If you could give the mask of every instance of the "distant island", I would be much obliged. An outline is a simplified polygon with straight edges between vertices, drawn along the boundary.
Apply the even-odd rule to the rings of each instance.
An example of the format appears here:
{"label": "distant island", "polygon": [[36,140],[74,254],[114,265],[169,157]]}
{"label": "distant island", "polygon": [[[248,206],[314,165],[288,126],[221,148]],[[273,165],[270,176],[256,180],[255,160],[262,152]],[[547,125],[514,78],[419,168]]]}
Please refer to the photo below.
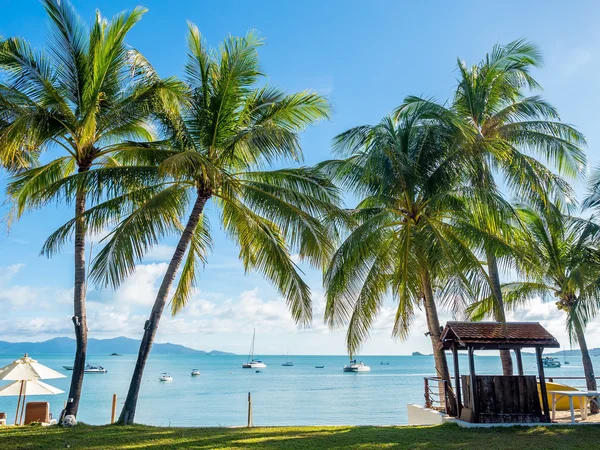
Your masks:
{"label": "distant island", "polygon": [[[71,354],[75,352],[76,346],[74,339],[67,337],[58,337],[46,341],[38,342],[12,342],[0,341],[0,354],[6,354],[15,355],[27,353],[31,355],[42,354]],[[88,341],[88,354],[95,355],[103,355],[119,356],[123,354],[138,354],[140,342],[141,341],[124,337],[117,337],[109,339],[98,339],[90,338]],[[152,347],[152,353],[157,354],[170,354],[209,355],[232,355],[234,354],[216,350],[208,351],[196,350],[182,345],[167,343],[155,343]]]}
{"label": "distant island", "polygon": [[413,351],[412,356],[433,356],[430,354],[431,355],[426,355],[419,352],[414,352]]}

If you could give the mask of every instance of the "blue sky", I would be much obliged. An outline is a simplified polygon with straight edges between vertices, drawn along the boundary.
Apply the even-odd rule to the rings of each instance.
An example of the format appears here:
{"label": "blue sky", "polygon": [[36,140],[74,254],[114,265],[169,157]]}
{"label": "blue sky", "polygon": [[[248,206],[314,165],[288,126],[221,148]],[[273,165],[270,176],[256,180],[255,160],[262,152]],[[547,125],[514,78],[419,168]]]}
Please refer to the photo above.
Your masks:
{"label": "blue sky", "polygon": [[[258,29],[267,42],[260,52],[262,65],[271,83],[290,91],[313,89],[329,97],[335,107],[332,119],[309,130],[301,137],[307,165],[329,158],[331,137],[352,126],[377,122],[410,94],[432,96],[442,101],[450,98],[455,82],[457,57],[476,64],[496,42],[506,43],[522,36],[539,44],[543,52],[546,66],[534,74],[545,89],[543,95],[558,108],[564,121],[574,124],[588,137],[588,156],[592,167],[600,164],[600,135],[597,110],[600,94],[597,86],[600,10],[594,1],[571,4],[555,1],[496,1],[491,9],[486,2],[305,1],[219,2],[218,1],[74,1],[82,17],[90,22],[97,7],[105,17],[141,4],[150,10],[129,35],[128,43],[142,52],[162,75],[181,75],[186,53],[184,42],[187,19],[196,24],[212,46],[229,34],[245,34],[248,29]],[[189,308],[176,318],[164,317],[157,340],[181,343],[198,348],[246,352],[253,326],[257,328],[259,351],[266,353],[327,354],[344,354],[344,332],[328,332],[322,321],[323,308],[320,275],[307,269],[307,277],[315,296],[315,317],[312,329],[298,330],[290,319],[283,301],[257,274],[244,274],[234,246],[223,236],[215,222],[215,250],[199,282],[200,289]],[[37,256],[45,237],[71,216],[70,210],[59,205],[29,214],[0,235],[0,340],[40,340],[59,335],[71,335],[72,252],[69,248],[51,260]],[[136,274],[117,292],[91,290],[89,297],[90,335],[94,337],[128,336],[138,337],[174,242],[166,241],[139,266]],[[37,46],[43,46],[48,35],[45,14],[38,0],[0,1],[0,34],[7,36],[21,35]],[[390,338],[393,304],[389,302],[362,352],[373,354],[399,354],[430,349],[423,318],[419,316],[410,339],[404,344]],[[567,346],[562,317],[551,305],[538,304],[531,311],[517,315],[520,320],[541,320]],[[590,325],[590,345],[600,346],[600,321]],[[3,191],[7,175],[0,172],[0,187]],[[9,208],[0,205],[0,215],[4,216]]]}

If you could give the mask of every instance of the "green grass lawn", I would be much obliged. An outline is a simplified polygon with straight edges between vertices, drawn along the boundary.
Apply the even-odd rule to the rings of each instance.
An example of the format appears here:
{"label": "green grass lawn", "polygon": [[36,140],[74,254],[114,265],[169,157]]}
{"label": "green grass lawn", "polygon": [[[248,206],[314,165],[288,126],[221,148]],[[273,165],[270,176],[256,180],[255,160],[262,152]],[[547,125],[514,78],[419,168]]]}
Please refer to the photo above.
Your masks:
{"label": "green grass lawn", "polygon": [[586,449],[599,448],[600,426],[559,427],[464,429],[452,424],[433,427],[280,427],[258,428],[161,428],[137,425],[129,427],[113,426],[90,426],[81,424],[74,428],[46,427],[35,426],[14,428],[10,427],[0,428],[0,449],[156,449],[288,449],[344,449],[355,448],[458,449],[506,449],[515,450],[538,449]]}

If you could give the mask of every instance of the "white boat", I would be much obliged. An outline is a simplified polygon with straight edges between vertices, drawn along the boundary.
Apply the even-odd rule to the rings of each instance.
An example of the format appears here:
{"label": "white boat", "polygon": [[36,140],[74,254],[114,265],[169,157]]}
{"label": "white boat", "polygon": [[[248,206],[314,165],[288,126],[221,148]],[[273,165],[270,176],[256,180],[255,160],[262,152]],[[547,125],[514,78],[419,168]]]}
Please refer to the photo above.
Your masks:
{"label": "white boat", "polygon": [[159,375],[159,380],[165,382],[170,382],[173,380],[171,375],[167,373],[161,373],[160,377]]}
{"label": "white boat", "polygon": [[571,363],[567,360],[566,354],[566,352],[564,349],[563,352],[563,362],[566,366],[567,365]]}
{"label": "white boat", "polygon": [[200,373],[199,369],[193,369],[191,373],[191,376],[199,376],[200,374]]}
{"label": "white boat", "polygon": [[559,360],[555,358],[548,356],[543,358],[542,357],[542,361],[543,367],[550,368],[560,368],[561,364]]}
{"label": "white boat", "polygon": [[267,367],[265,363],[260,360],[258,360],[254,359],[255,343],[255,331],[254,329],[253,336],[251,346],[247,362],[241,366],[243,368],[258,369],[265,368]]}
{"label": "white boat", "polygon": [[107,373],[107,370],[101,366],[97,364],[87,364],[84,369],[84,373]]}
{"label": "white boat", "polygon": [[286,362],[282,364],[282,366],[287,367],[295,366],[293,365],[295,364],[291,361],[289,361],[289,349],[286,356]]}
{"label": "white boat", "polygon": [[371,370],[369,366],[365,365],[362,361],[360,362],[355,361],[357,360],[351,360],[349,364],[345,366],[344,365],[343,371],[346,372],[367,372]]}

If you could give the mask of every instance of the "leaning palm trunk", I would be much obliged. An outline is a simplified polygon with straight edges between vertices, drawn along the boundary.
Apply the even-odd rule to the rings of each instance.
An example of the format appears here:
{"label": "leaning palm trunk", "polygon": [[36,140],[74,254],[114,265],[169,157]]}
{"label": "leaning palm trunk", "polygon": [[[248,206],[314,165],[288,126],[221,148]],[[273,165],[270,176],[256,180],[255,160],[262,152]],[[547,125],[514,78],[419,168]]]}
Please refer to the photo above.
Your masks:
{"label": "leaning palm trunk", "polygon": [[181,236],[159,290],[149,318],[146,322],[144,328],[145,332],[141,342],[136,364],[124,406],[120,415],[118,423],[123,424],[133,424],[143,373],[158,327],[170,290],[186,251],[192,239],[195,230],[199,223],[205,205],[211,195],[209,191],[199,191],[193,208],[191,212],[186,226]]}
{"label": "leaning palm trunk", "polygon": [[[456,404],[452,388],[452,384],[445,353],[441,345],[441,330],[431,282],[430,276],[428,271],[424,271],[421,277],[421,286],[424,297],[424,303],[429,333],[432,342],[432,346],[436,370],[438,377],[445,381],[448,387],[449,405],[450,411],[447,411],[452,415],[456,415]],[[440,400],[445,399],[446,393],[440,383]]]}
{"label": "leaning palm trunk", "polygon": [[[573,325],[580,349],[582,357],[582,360],[586,382],[586,386],[589,391],[597,391],[597,385],[594,373],[594,369],[587,345],[583,328],[579,320],[574,313],[572,313],[573,319]],[[600,411],[597,403],[592,402],[590,408],[592,413],[597,413]],[[599,401],[598,397],[595,401]]]}
{"label": "leaning palm trunk", "polygon": [[[76,351],[69,394],[69,398],[63,416],[70,415],[77,415],[79,403],[81,395],[86,361],[87,343],[86,295],[85,245],[85,237],[86,231],[84,221],[80,216],[85,212],[86,206],[86,195],[84,189],[79,188],[76,194],[76,200],[75,211],[77,219],[75,227],[75,272],[74,295],[74,313],[73,319],[76,342]],[[88,168],[80,168],[78,172],[86,172]]]}
{"label": "leaning palm trunk", "polygon": [[[499,322],[503,322],[505,319],[502,313],[504,307],[503,302],[501,285],[496,256],[491,251],[486,251],[486,256],[491,287],[497,304],[497,310],[495,308],[494,319]],[[500,350],[500,357],[502,365],[503,375],[508,376],[513,375],[513,363],[510,350]]]}

